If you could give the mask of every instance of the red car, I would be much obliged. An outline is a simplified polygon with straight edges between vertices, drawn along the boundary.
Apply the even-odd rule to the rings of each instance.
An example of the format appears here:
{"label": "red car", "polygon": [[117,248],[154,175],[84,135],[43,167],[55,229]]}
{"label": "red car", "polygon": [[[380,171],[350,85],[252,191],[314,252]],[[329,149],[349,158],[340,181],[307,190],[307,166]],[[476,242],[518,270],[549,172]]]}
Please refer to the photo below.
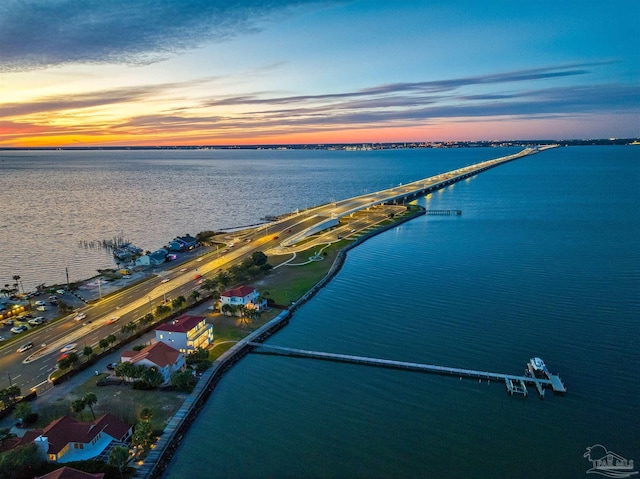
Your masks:
{"label": "red car", "polygon": [[197,274],[192,278],[195,280],[202,278],[202,275],[198,274]]}

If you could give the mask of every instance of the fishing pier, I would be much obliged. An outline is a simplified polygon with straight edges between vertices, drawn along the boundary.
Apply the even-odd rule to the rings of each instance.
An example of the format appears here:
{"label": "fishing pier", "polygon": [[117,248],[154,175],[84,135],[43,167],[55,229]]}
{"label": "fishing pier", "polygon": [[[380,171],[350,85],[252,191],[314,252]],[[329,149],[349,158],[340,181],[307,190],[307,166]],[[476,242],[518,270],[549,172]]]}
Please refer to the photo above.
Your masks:
{"label": "fishing pier", "polygon": [[559,376],[547,372],[546,367],[542,373],[533,366],[533,361],[527,364],[527,374],[522,376],[492,372],[426,364],[332,353],[298,349],[253,342],[247,344],[254,348],[254,352],[266,354],[273,354],[358,364],[444,375],[482,380],[503,382],[509,394],[522,394],[525,398],[528,394],[527,385],[531,384],[535,387],[540,398],[544,398],[545,389],[550,388],[556,394],[566,394],[566,388]]}

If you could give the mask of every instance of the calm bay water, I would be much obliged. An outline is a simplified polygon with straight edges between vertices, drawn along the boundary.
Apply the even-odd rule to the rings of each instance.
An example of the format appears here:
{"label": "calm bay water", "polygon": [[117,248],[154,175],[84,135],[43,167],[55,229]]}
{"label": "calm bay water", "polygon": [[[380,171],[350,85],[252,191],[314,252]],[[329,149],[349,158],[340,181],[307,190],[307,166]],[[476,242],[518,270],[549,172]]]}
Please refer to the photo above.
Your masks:
{"label": "calm bay water", "polygon": [[596,147],[559,149],[504,165],[440,192],[421,202],[433,208],[459,208],[463,217],[423,217],[373,239],[350,253],[344,268],[332,282],[295,314],[290,325],[270,339],[271,344],[520,374],[531,355],[542,356],[552,371],[560,373],[570,391],[565,397],[508,397],[503,385],[328,362],[251,354],[225,376],[183,441],[167,471],[165,478],[245,477],[392,478],[551,478],[586,477],[591,464],[583,457],[586,447],[599,443],[629,459],[640,459],[639,409],[640,269],[638,195],[640,172],[637,149]]}
{"label": "calm bay water", "polygon": [[34,151],[0,151],[0,175],[3,185],[0,191],[0,244],[4,254],[0,269],[0,281],[11,282],[13,275],[19,274],[27,291],[39,284],[66,283],[66,267],[72,282],[94,276],[97,268],[114,267],[113,259],[107,251],[80,247],[81,243],[121,237],[146,250],[155,250],[179,235],[256,224],[267,215],[280,214],[397,185],[475,162],[512,153],[514,149],[462,149],[458,150],[411,150],[367,152],[280,150]]}
{"label": "calm bay water", "polygon": [[[164,477],[171,478],[353,478],[422,478],[587,477],[586,447],[598,443],[631,460],[640,461],[639,384],[640,296],[639,205],[640,151],[637,147],[560,148],[500,166],[419,201],[432,209],[462,209],[462,217],[422,217],[374,238],[350,252],[346,264],[337,277],[294,315],[290,325],[269,340],[273,344],[343,353],[521,374],[529,357],[539,354],[565,380],[569,394],[539,401],[533,391],[528,399],[506,396],[503,385],[335,363],[252,354],[240,361],[222,380],[182,443]],[[80,249],[77,242],[121,235],[146,249],[155,249],[179,234],[257,223],[262,217],[381,189],[515,151],[507,149],[465,149],[356,152],[274,151],[0,152],[0,174],[3,180],[0,234],[3,256],[0,281],[20,273],[27,288],[41,282],[63,282],[66,265],[73,280],[91,276],[96,269],[114,264],[106,252]]]}

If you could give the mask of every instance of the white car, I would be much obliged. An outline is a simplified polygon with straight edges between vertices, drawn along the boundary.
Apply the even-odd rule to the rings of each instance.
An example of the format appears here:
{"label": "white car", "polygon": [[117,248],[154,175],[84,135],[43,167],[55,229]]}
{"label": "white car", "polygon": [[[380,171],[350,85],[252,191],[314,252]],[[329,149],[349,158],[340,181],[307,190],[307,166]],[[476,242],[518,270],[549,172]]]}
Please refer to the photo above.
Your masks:
{"label": "white car", "polygon": [[75,350],[77,343],[71,343],[66,345],[62,348],[60,350],[61,353],[66,353]]}
{"label": "white car", "polygon": [[44,301],[40,300],[37,301],[36,300],[34,304],[37,306],[44,306],[47,304]]}
{"label": "white car", "polygon": [[35,308],[37,309],[35,310],[42,312],[46,311],[46,307],[44,306],[39,306]]}
{"label": "white car", "polygon": [[16,326],[11,328],[10,331],[15,334],[19,334],[28,330],[28,327],[24,325],[19,325],[21,326]]}
{"label": "white car", "polygon": [[60,295],[66,294],[65,293],[65,291],[61,289],[57,289],[59,290],[56,290],[56,293]]}
{"label": "white car", "polygon": [[27,343],[17,349],[17,352],[20,353],[24,352],[32,348],[33,348],[33,343],[29,342],[30,343]]}
{"label": "white car", "polygon": [[170,281],[170,279],[169,278],[165,278],[161,280],[161,283],[166,283]]}
{"label": "white car", "polygon": [[36,326],[44,323],[45,322],[45,318],[43,317],[35,317],[37,318],[30,319],[28,320],[28,324],[31,324],[32,326]]}
{"label": "white car", "polygon": [[119,320],[121,318],[118,316],[114,316],[110,318],[104,323],[107,324],[112,324]]}
{"label": "white car", "polygon": [[76,321],[80,321],[86,318],[87,316],[87,314],[83,312],[79,313],[74,317],[75,322]]}

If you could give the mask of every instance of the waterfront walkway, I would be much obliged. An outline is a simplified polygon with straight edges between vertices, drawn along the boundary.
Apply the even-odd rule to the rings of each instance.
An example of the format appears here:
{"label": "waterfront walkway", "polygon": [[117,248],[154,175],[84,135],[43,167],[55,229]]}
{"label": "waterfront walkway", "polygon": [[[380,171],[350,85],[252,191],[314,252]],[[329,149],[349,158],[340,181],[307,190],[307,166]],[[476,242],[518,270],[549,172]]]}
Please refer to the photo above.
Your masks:
{"label": "waterfront walkway", "polygon": [[[565,393],[566,389],[558,375],[548,374],[548,379],[544,379],[533,376],[523,376],[451,367],[391,360],[323,352],[298,349],[253,342],[248,345],[257,348],[256,352],[261,352],[342,362],[422,372],[491,381],[500,381],[505,383],[510,393],[516,392],[526,394],[526,384],[533,384],[542,398],[544,395],[544,387],[550,387],[556,393]],[[520,384],[524,391],[514,386]]]}

